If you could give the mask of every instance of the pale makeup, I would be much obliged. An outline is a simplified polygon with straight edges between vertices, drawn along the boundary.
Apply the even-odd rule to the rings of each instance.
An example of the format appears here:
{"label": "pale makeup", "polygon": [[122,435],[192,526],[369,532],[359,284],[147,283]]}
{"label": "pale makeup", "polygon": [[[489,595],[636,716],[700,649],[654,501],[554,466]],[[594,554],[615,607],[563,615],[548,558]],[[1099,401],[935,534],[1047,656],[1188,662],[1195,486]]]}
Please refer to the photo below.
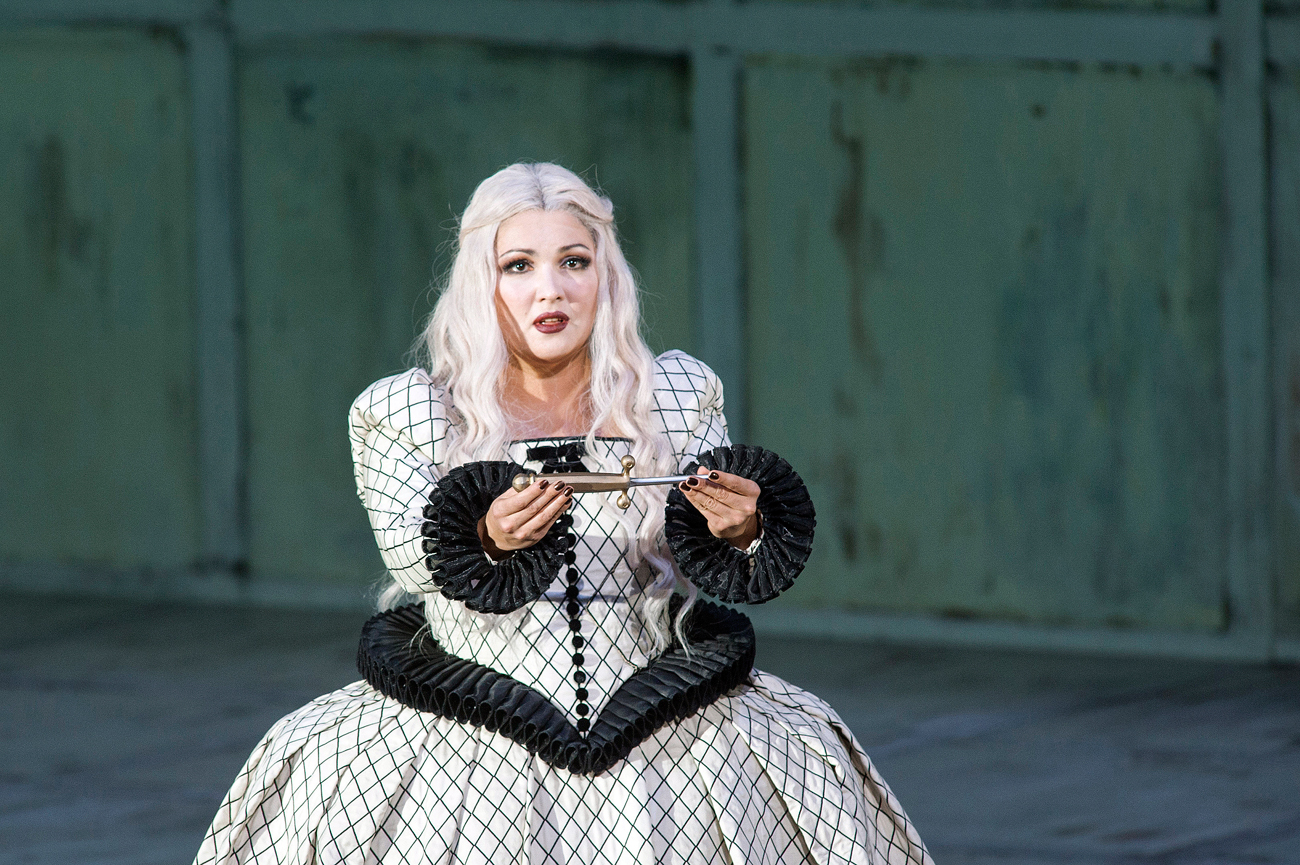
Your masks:
{"label": "pale makeup", "polygon": [[496,237],[498,317],[514,361],[540,376],[552,375],[579,358],[585,358],[586,347],[594,325],[599,284],[595,260],[595,239],[576,217],[565,211],[529,210],[501,222]]}
{"label": "pale makeup", "polygon": [[[597,307],[599,281],[595,261],[595,239],[585,226],[569,212],[530,210],[503,221],[498,228],[495,245],[497,272],[496,309],[511,358],[504,382],[502,401],[516,431],[522,437],[583,434],[586,425],[583,395],[587,392],[590,369],[587,352]],[[518,492],[509,489],[497,498],[479,524],[479,538],[493,559],[536,543],[572,502],[572,491],[559,484],[549,487],[543,482]]]}
{"label": "pale makeup", "polygon": [[[583,400],[590,374],[587,351],[597,308],[599,279],[595,263],[595,239],[580,220],[566,211],[527,210],[500,223],[495,244],[498,271],[496,297],[498,317],[512,360],[503,385],[503,405],[522,438],[584,434],[586,427]],[[533,545],[570,503],[572,493],[536,484],[518,493],[509,490],[498,497],[479,524],[479,537],[494,559],[511,550]],[[755,483],[728,473],[703,471],[706,475],[682,485],[688,500],[705,515],[711,532],[744,550],[758,535],[759,527],[755,506],[759,490]]]}

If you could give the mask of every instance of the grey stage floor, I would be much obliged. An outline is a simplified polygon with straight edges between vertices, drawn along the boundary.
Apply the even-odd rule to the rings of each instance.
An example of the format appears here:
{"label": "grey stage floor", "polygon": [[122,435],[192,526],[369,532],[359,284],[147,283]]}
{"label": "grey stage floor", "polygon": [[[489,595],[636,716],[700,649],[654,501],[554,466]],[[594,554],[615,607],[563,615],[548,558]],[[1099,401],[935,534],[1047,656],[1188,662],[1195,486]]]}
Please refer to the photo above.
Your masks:
{"label": "grey stage floor", "polygon": [[[1300,863],[1300,670],[913,648],[761,639],[759,665],[820,694],[840,711],[872,755],[910,813],[940,865],[1011,863]],[[352,662],[361,615],[2,598],[0,610],[0,863],[187,863],[230,780],[259,736],[279,716],[324,691],[357,678]]]}

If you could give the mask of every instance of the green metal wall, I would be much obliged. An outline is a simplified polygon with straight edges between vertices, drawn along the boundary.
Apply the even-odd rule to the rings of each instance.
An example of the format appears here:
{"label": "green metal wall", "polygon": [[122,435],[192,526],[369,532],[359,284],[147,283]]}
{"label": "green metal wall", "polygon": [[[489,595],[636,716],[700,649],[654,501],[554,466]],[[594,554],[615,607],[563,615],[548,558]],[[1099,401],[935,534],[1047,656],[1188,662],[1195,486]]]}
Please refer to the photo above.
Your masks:
{"label": "green metal wall", "polygon": [[1275,547],[1278,600],[1278,633],[1300,638],[1300,68],[1278,70],[1269,85],[1271,140],[1272,258],[1274,365],[1277,445]]}
{"label": "green metal wall", "polygon": [[[753,55],[743,63],[738,154],[743,196],[748,439],[783,452],[810,482],[819,511],[819,540],[809,569],[782,605],[1212,635],[1230,626],[1224,303],[1220,294],[1225,228],[1221,79],[1182,68],[1016,62],[850,61]],[[260,36],[234,42],[244,384],[247,583],[358,592],[381,576],[380,562],[352,486],[344,413],[368,382],[405,367],[459,212],[478,180],[516,159],[554,160],[585,173],[615,200],[628,255],[644,280],[651,346],[702,349],[696,239],[709,237],[693,198],[692,68],[681,54],[545,51],[433,38]],[[201,572],[196,269],[196,191],[185,34],[169,28],[92,26],[0,31],[0,252],[6,313],[1,317],[0,568],[55,566],[149,574]],[[1271,507],[1278,635],[1300,636],[1300,71],[1273,67],[1268,92],[1275,465]],[[1207,12],[1204,0],[1098,2],[1090,6]]]}
{"label": "green metal wall", "polygon": [[812,482],[823,538],[792,596],[803,603],[901,611],[917,609],[1035,621],[1211,629],[1224,625],[1223,447],[1217,276],[1218,185],[1215,96],[1212,82],[1201,76],[957,64],[841,64],[772,60],[750,63],[745,93],[753,428],[757,438],[787,455]]}
{"label": "green metal wall", "polygon": [[250,444],[250,564],[254,573],[267,578],[359,584],[379,578],[383,569],[354,489],[345,437],[347,406],[369,382],[410,365],[405,356],[431,303],[431,264],[448,265],[445,245],[454,237],[454,219],[480,180],[514,160],[554,161],[584,172],[612,197],[629,259],[645,282],[648,334],[656,348],[692,345],[692,215],[686,69],[680,62],[647,58],[519,52],[426,41],[342,40],[267,43],[243,51],[239,76],[243,165]]}
{"label": "green metal wall", "polygon": [[122,568],[167,568],[192,564],[197,546],[196,433],[192,232],[187,105],[180,44],[165,33],[49,30],[0,33],[0,277],[4,301],[0,322],[0,406],[0,561],[74,563]]}

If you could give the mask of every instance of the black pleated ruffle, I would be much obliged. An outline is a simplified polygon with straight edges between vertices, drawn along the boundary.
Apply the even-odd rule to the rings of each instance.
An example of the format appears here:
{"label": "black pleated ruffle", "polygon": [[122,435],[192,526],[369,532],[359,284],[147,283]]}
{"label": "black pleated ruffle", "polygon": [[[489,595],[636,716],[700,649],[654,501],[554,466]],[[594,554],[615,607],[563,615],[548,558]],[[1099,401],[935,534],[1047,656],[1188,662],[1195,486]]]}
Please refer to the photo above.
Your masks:
{"label": "black pleated ruffle", "polygon": [[365,679],[378,691],[414,709],[490,730],[512,739],[553,766],[578,774],[601,774],[664,725],[687,718],[750,678],[755,652],[755,638],[748,618],[731,609],[701,601],[693,607],[688,617],[689,656],[678,644],[632,676],[612,695],[584,738],[560,711],[538,691],[502,673],[447,653],[431,636],[419,634],[426,624],[422,607],[410,605],[376,615],[364,625],[358,653],[358,668]]}
{"label": "black pleated ruffle", "polygon": [[758,504],[762,522],[762,540],[756,552],[752,569],[745,552],[710,534],[706,519],[676,487],[669,492],[665,515],[665,531],[670,550],[682,573],[703,592],[729,603],[764,603],[789,588],[802,570],[811,551],[816,520],[815,511],[805,485],[791,466],[775,453],[755,446],[732,445],[701,454],[686,470],[692,474],[699,465],[745,477],[761,487]]}
{"label": "black pleated ruffle", "polygon": [[486,514],[494,499],[509,489],[514,476],[525,470],[515,463],[503,461],[478,461],[454,468],[438,481],[424,510],[423,547],[433,582],[445,597],[463,602],[470,610],[489,613],[511,612],[540,597],[558,575],[568,545],[567,532],[556,523],[542,540],[528,548],[515,551],[499,562],[493,563],[485,554],[478,532],[478,522]]}

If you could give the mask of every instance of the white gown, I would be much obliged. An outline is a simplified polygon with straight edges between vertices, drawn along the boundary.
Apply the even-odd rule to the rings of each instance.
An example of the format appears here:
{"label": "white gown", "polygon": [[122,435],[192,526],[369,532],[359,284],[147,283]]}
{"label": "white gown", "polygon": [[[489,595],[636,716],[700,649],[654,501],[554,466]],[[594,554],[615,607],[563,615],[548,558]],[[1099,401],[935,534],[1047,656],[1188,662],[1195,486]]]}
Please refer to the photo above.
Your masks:
{"label": "white gown", "polygon": [[[257,745],[220,807],[195,860],[196,865],[247,863],[511,863],[545,865],[576,863],[843,863],[931,865],[931,858],[895,797],[836,713],[817,697],[757,669],[746,682],[687,718],[666,724],[602,774],[586,775],[555,767],[507,736],[404,705],[360,681],[321,697],[280,720]],[[430,490],[446,469],[447,396],[418,368],[374,383],[353,405],[350,422],[358,488],[390,572],[408,591],[424,594],[431,634],[447,652],[509,676],[541,693],[576,726],[581,695],[597,717],[621,684],[649,663],[652,644],[632,599],[651,576],[648,563],[634,561],[629,535],[646,515],[636,498],[624,519],[596,493],[577,496],[573,511],[587,695],[576,694],[562,578],[539,599],[510,614],[476,614],[437,593],[425,566],[420,531]],[[656,359],[656,411],[683,467],[704,451],[728,443],[719,380],[704,364],[679,351]],[[618,471],[627,439],[597,439],[598,453],[582,457],[588,471]],[[512,444],[507,458],[533,468],[528,451],[573,440],[534,440]]]}

